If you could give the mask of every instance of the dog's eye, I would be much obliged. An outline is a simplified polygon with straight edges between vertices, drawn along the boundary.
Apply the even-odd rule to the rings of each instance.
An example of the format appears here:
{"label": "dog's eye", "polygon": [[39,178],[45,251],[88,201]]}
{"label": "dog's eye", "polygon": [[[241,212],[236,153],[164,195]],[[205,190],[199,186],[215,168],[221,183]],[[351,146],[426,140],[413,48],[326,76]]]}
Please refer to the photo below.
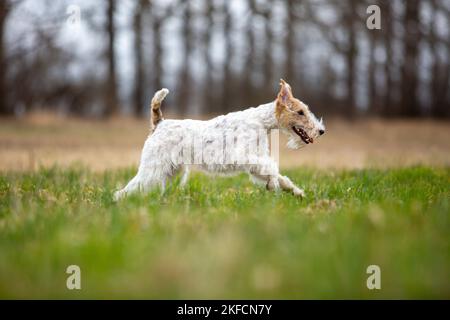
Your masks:
{"label": "dog's eye", "polygon": [[299,110],[301,111],[298,111],[298,114],[302,116],[304,115],[304,111],[303,110]]}

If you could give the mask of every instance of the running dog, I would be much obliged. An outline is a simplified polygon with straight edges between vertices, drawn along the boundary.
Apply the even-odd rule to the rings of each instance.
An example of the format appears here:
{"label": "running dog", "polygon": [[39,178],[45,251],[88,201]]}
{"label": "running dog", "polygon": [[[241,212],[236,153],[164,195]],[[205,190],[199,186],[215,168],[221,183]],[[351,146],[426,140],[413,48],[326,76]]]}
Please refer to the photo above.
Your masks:
{"label": "running dog", "polygon": [[161,103],[170,91],[164,88],[156,92],[151,102],[150,134],[144,145],[137,174],[125,187],[114,194],[114,199],[118,200],[134,192],[147,191],[160,186],[163,191],[167,183],[173,176],[182,171],[184,172],[180,183],[181,187],[186,183],[190,166],[195,165],[205,171],[213,173],[226,173],[247,172],[254,182],[263,182],[269,191],[285,190],[301,197],[305,196],[304,191],[293,183],[288,177],[281,175],[277,164],[270,155],[269,140],[269,132],[273,129],[278,129],[289,137],[288,147],[296,149],[314,142],[317,138],[326,132],[322,119],[318,120],[306,104],[294,97],[290,85],[281,79],[280,84],[281,88],[274,101],[241,111],[228,113],[206,121],[186,119],[182,120],[164,120],[161,110]]}

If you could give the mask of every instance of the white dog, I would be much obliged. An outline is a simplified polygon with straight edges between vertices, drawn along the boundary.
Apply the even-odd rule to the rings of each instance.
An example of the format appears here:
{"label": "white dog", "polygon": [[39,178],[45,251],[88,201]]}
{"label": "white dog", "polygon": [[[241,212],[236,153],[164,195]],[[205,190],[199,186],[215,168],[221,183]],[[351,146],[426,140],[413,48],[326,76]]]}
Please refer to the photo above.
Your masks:
{"label": "white dog", "polygon": [[269,190],[273,191],[281,189],[292,192],[295,196],[305,196],[304,191],[298,187],[287,177],[280,174],[277,163],[270,157],[268,133],[271,129],[279,129],[289,136],[288,147],[297,148],[310,143],[326,131],[321,119],[319,122],[306,104],[293,97],[290,85],[281,79],[281,88],[275,101],[252,108],[219,116],[207,121],[193,120],[189,119],[181,120],[163,120],[160,104],[169,92],[165,87],[156,93],[151,102],[151,132],[144,145],[137,174],[123,189],[116,192],[113,198],[117,200],[128,194],[138,191],[146,191],[159,185],[163,191],[168,180],[180,171],[185,171],[180,185],[186,184],[190,165],[196,165],[203,170],[216,173],[224,173],[247,172],[257,182],[263,182]]}

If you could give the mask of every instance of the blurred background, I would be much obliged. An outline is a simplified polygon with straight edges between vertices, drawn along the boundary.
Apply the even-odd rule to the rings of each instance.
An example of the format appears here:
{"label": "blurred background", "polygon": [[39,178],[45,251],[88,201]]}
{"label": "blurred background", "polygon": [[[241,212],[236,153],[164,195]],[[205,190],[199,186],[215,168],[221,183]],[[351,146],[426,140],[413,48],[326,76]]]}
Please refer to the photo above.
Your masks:
{"label": "blurred background", "polygon": [[[344,154],[355,149],[361,132],[372,132],[370,139],[364,142],[374,147],[382,140],[381,152],[387,153],[390,141],[393,150],[397,150],[396,142],[411,152],[417,142],[417,153],[427,153],[433,158],[433,144],[438,144],[439,158],[448,163],[448,121],[450,113],[450,1],[444,0],[338,0],[134,0],[59,0],[0,0],[0,116],[0,145],[9,164],[0,167],[35,161],[37,147],[48,133],[48,145],[70,131],[67,119],[79,119],[73,126],[74,137],[84,133],[88,136],[84,142],[61,138],[61,144],[72,145],[71,152],[78,146],[93,143],[100,132],[128,132],[126,137],[98,141],[99,145],[123,143],[134,150],[141,145],[148,125],[129,119],[147,119],[150,99],[158,88],[166,87],[172,90],[163,107],[166,116],[203,118],[269,102],[275,98],[280,77],[286,79],[293,88],[295,95],[305,101],[318,116],[324,116],[329,127],[338,129],[324,145],[326,151],[343,140],[354,143],[350,150],[338,149]],[[368,6],[374,4],[380,7],[381,29],[370,30],[366,25]],[[47,115],[38,129],[24,120],[35,114]],[[116,127],[99,127],[99,119],[109,123],[118,118],[122,119]],[[352,120],[351,125],[329,121],[333,118]],[[27,159],[17,162],[14,151]],[[92,127],[87,127],[91,118],[98,122]],[[48,118],[49,114],[57,115],[57,120]],[[136,132],[135,126],[143,127]]]}

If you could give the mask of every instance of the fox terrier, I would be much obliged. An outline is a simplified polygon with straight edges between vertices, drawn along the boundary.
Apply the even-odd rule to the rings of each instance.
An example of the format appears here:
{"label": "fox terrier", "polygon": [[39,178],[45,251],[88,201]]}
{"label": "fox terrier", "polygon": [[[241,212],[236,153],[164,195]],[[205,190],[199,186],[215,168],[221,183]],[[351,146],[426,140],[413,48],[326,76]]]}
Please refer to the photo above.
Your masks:
{"label": "fox terrier", "polygon": [[114,194],[114,199],[118,200],[125,196],[137,191],[146,191],[159,186],[163,192],[170,178],[183,171],[180,185],[184,186],[187,180],[190,167],[194,165],[207,172],[214,173],[228,173],[247,172],[254,182],[264,183],[269,191],[276,191],[280,189],[291,192],[296,196],[304,197],[305,193],[287,177],[280,174],[277,163],[270,155],[269,134],[271,130],[278,129],[289,137],[288,147],[296,149],[311,143],[325,132],[324,123],[316,118],[307,105],[294,97],[290,85],[281,79],[279,92],[275,100],[269,103],[241,111],[228,113],[206,121],[186,119],[182,120],[164,120],[160,107],[169,90],[164,88],[155,93],[151,103],[150,133],[144,145],[137,174],[125,187]]}

